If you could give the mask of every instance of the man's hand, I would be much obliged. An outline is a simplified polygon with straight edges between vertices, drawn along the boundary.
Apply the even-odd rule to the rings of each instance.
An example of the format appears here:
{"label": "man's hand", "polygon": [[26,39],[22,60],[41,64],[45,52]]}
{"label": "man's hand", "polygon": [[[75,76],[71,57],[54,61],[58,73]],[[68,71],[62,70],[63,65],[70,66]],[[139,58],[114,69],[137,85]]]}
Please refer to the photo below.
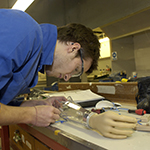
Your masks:
{"label": "man's hand", "polygon": [[61,113],[59,109],[62,105],[62,101],[66,101],[67,99],[64,97],[57,97],[59,96],[55,97],[56,96],[52,97],[51,97],[45,100],[41,99],[43,100],[30,100],[24,101],[21,105],[21,107],[33,107],[33,105],[35,110],[33,118],[30,119],[29,123],[30,123],[36,126],[46,127],[47,126],[59,119],[59,117],[60,113]]}
{"label": "man's hand", "polygon": [[102,135],[106,137],[119,139],[126,138],[132,134],[133,132],[133,130],[132,129],[136,127],[136,122],[137,122],[136,118],[131,117],[123,115],[120,115],[116,113],[111,111],[108,111],[101,114],[96,114],[92,115],[89,121],[89,125],[94,129],[98,130]]}
{"label": "man's hand", "polygon": [[67,100],[65,97],[61,96],[54,96],[52,97],[51,97],[47,99],[45,100],[47,101],[45,101],[47,105],[50,105],[55,107],[56,108],[60,108],[62,105],[62,101],[67,101]]}
{"label": "man's hand", "polygon": [[59,120],[59,116],[61,112],[60,111],[60,110],[52,106],[44,105],[40,105],[42,106],[35,106],[35,109],[36,113],[35,117],[32,121],[31,124],[35,125],[36,126],[44,127],[48,126],[52,123],[54,123],[58,118]]}
{"label": "man's hand", "polygon": [[65,97],[61,96],[54,96],[52,97],[51,97],[45,100],[46,99],[36,100],[29,100],[23,101],[23,103],[19,106],[24,107],[30,107],[40,105],[48,105],[53,106],[57,108],[61,107],[62,103],[60,102],[64,101],[68,101],[67,100]]}

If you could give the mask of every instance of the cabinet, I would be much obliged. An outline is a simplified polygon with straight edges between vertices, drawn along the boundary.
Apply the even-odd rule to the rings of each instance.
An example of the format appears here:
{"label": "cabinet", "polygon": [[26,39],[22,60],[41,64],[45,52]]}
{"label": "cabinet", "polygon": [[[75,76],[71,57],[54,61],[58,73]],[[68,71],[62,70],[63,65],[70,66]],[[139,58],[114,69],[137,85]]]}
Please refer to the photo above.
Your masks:
{"label": "cabinet", "polygon": [[9,128],[10,140],[10,144],[13,150],[53,150],[51,149],[39,141],[31,135],[25,131],[20,127],[17,125],[10,125]]}

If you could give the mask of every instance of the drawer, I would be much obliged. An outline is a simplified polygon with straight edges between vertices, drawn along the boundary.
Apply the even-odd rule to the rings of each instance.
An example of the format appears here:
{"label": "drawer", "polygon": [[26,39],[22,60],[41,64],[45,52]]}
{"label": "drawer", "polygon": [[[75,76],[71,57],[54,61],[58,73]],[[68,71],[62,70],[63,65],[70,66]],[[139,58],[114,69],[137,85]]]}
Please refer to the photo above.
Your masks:
{"label": "drawer", "polygon": [[34,137],[33,137],[22,129],[22,128],[17,125],[10,125],[9,127],[9,131],[11,144],[15,145],[19,150],[33,150],[35,149],[34,145],[35,147],[34,141],[35,141]]}

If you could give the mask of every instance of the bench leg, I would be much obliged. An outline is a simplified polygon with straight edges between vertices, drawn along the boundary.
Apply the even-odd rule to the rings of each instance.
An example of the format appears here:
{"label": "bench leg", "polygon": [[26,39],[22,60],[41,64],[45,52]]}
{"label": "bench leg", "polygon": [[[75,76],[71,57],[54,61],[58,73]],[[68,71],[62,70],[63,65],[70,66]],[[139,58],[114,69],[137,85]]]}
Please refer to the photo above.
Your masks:
{"label": "bench leg", "polygon": [[1,138],[2,150],[10,150],[9,139],[9,126],[2,126],[1,129]]}

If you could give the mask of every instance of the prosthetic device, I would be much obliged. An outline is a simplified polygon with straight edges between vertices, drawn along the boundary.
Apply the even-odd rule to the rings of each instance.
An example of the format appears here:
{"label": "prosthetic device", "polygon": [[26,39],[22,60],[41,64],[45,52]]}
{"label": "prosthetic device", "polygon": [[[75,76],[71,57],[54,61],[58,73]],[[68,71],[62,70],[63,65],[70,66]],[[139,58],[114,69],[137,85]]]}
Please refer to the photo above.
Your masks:
{"label": "prosthetic device", "polygon": [[90,117],[94,114],[94,112],[90,112],[90,111],[83,108],[78,104],[73,101],[71,97],[66,98],[69,100],[67,101],[63,101],[63,104],[61,108],[60,106],[61,114],[62,115],[60,115],[63,119],[71,121],[77,123],[81,124],[87,127],[88,128],[92,128],[89,125],[89,121]]}

